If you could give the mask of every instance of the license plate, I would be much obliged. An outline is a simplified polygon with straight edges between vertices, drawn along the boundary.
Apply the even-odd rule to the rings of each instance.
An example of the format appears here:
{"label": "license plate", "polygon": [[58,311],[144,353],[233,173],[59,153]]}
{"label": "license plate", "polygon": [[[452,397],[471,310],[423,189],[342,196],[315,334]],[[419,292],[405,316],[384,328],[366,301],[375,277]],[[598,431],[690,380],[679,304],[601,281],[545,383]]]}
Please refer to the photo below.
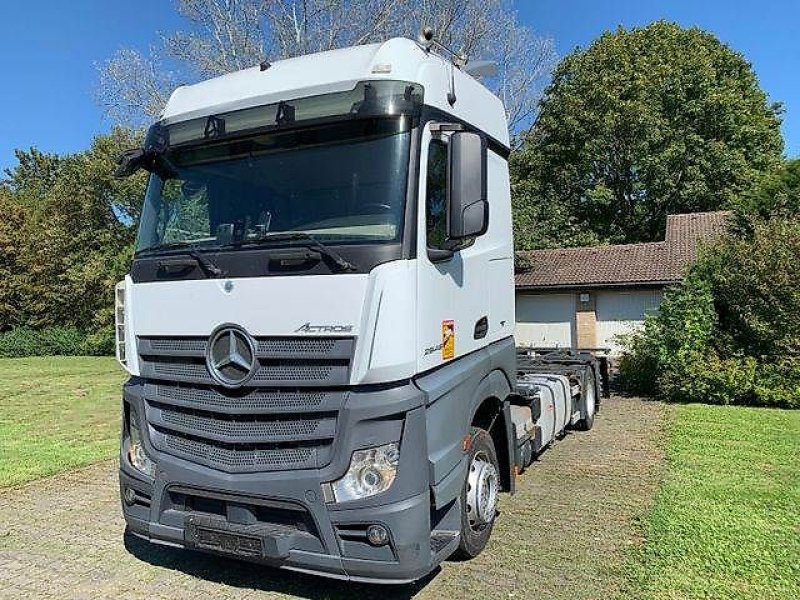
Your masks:
{"label": "license plate", "polygon": [[194,534],[194,545],[199,548],[211,550],[238,556],[258,557],[262,557],[262,541],[260,538],[224,531],[212,529],[197,525]]}

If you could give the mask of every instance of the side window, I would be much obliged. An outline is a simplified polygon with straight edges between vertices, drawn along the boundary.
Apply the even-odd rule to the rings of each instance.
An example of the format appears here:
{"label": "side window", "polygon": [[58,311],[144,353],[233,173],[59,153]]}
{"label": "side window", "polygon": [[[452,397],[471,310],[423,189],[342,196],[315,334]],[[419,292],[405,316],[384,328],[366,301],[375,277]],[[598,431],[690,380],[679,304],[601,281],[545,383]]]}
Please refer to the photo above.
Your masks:
{"label": "side window", "polygon": [[428,156],[426,194],[426,231],[427,247],[432,248],[442,248],[447,239],[446,205],[447,195],[447,182],[448,150],[446,142],[435,138],[430,144]]}

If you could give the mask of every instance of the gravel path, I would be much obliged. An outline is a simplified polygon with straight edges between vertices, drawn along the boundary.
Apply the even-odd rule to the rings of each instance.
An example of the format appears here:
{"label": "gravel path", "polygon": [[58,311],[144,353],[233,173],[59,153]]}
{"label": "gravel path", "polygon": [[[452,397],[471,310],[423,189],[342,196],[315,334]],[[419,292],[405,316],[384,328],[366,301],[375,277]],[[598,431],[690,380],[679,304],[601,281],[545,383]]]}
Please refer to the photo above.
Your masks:
{"label": "gravel path", "polygon": [[290,573],[174,549],[153,546],[134,538],[125,539],[118,501],[116,463],[107,462],[0,493],[0,598],[41,599],[162,599],[349,598],[470,598],[617,598],[624,594],[624,564],[626,548],[638,542],[635,521],[646,511],[656,490],[663,463],[663,431],[668,409],[661,404],[631,399],[616,398],[606,401],[591,433],[571,433],[541,457],[518,483],[516,496],[501,499],[501,514],[488,549],[474,562],[449,562],[425,581],[399,588],[354,585]]}

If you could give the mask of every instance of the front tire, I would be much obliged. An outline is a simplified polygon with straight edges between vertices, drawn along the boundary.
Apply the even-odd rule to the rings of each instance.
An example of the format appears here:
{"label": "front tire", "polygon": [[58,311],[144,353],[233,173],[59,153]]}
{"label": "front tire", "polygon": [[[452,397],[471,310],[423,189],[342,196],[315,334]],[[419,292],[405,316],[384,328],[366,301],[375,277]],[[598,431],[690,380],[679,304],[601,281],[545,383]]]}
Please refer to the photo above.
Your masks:
{"label": "front tire", "polygon": [[461,499],[461,527],[460,544],[454,556],[463,559],[470,559],[479,555],[486,546],[491,535],[497,512],[497,504],[500,487],[500,469],[493,441],[488,431],[474,426],[471,430],[472,442],[469,455],[469,464]]}

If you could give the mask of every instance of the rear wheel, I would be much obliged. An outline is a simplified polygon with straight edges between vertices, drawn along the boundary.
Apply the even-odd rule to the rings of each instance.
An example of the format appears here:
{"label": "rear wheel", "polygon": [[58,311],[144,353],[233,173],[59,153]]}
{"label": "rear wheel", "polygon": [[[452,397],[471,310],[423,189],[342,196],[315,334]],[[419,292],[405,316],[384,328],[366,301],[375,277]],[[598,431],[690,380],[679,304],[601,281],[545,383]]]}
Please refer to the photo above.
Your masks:
{"label": "rear wheel", "polygon": [[473,427],[471,431],[472,440],[469,458],[469,465],[461,499],[462,510],[460,544],[455,556],[464,559],[469,559],[477,556],[487,545],[496,518],[498,497],[500,489],[500,476],[499,465],[493,441],[487,430]]}
{"label": "rear wheel", "polygon": [[582,419],[576,425],[578,429],[585,431],[592,430],[597,402],[595,377],[593,369],[589,368],[586,372],[583,383],[581,394],[581,405]]}

